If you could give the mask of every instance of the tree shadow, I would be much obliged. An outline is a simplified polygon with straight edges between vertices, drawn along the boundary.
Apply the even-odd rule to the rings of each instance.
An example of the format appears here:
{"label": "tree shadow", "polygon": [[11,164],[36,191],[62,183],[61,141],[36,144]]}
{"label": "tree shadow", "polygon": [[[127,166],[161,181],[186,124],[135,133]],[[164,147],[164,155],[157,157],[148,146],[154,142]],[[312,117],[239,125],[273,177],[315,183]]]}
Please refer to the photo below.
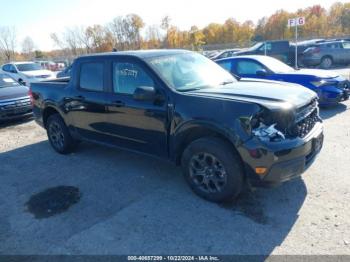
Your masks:
{"label": "tree shadow", "polygon": [[[191,192],[182,177],[180,169],[166,162],[149,157],[84,143],[76,153],[64,156],[55,153],[50,147],[48,142],[44,141],[0,154],[0,223],[4,226],[0,227],[0,253],[5,254],[146,254],[173,254],[258,255],[267,256],[277,247],[281,245],[297,220],[299,211],[307,194],[306,186],[301,179],[294,180],[279,187],[270,189],[258,189],[254,192],[245,192],[235,201],[219,205],[202,200]],[[31,196],[55,186],[75,186],[83,193],[80,201],[65,212],[49,218],[38,220],[24,208],[25,204]]]}

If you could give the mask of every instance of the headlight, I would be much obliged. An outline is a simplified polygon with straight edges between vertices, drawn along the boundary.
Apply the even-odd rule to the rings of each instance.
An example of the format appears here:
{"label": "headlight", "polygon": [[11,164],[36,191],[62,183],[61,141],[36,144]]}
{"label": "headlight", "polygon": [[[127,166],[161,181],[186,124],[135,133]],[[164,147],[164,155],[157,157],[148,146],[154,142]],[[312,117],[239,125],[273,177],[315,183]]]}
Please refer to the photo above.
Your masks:
{"label": "headlight", "polygon": [[333,81],[321,80],[317,81],[314,81],[310,83],[316,87],[327,86],[332,85],[336,85],[337,83]]}

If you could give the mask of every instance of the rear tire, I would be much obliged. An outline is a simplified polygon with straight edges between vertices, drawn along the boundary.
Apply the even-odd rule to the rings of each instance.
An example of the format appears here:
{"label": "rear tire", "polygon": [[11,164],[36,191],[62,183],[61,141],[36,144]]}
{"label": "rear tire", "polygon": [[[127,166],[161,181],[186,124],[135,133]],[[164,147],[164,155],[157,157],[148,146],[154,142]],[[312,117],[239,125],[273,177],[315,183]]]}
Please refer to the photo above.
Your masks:
{"label": "rear tire", "polygon": [[327,56],[325,58],[324,56],[321,60],[321,68],[326,69],[332,68],[331,67],[333,64],[333,59],[331,57]]}
{"label": "rear tire", "polygon": [[234,150],[228,143],[221,139],[213,137],[208,137],[196,140],[189,145],[185,150],[182,157],[182,166],[184,175],[191,188],[196,194],[205,199],[214,202],[222,202],[236,198],[242,191],[244,174],[241,161]]}
{"label": "rear tire", "polygon": [[72,152],[76,147],[78,143],[78,142],[73,139],[67,127],[62,118],[59,114],[54,114],[49,117],[47,121],[46,127],[48,138],[52,147],[53,147],[55,151],[61,154],[67,154]]}

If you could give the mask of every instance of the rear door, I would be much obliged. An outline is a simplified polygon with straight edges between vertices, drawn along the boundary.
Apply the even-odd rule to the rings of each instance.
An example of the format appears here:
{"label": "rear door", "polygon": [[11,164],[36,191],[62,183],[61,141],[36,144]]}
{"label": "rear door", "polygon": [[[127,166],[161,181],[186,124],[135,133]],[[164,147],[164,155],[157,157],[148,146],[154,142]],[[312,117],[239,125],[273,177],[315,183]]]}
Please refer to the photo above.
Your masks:
{"label": "rear door", "polygon": [[105,140],[105,134],[104,125],[106,121],[106,67],[107,69],[105,59],[95,58],[92,60],[86,60],[81,62],[78,69],[77,76],[76,82],[71,94],[66,102],[66,107],[69,112],[73,124],[77,132],[83,137],[90,140],[102,141]]}
{"label": "rear door", "polygon": [[325,55],[329,55],[332,57],[333,61],[333,63],[340,63],[344,62],[343,52],[343,48],[341,44],[342,43],[335,42],[334,43],[330,43],[325,45],[327,50],[327,54]]}
{"label": "rear door", "polygon": [[[117,57],[110,60],[110,92],[107,97],[108,113],[105,127],[110,137],[110,141],[118,146],[154,155],[163,156],[167,156],[167,108],[166,93],[164,88],[155,74],[150,70],[148,66],[138,59],[130,57]],[[150,87],[155,87],[157,94],[157,99],[153,101],[141,101],[133,99],[133,95],[136,89],[141,86]]]}

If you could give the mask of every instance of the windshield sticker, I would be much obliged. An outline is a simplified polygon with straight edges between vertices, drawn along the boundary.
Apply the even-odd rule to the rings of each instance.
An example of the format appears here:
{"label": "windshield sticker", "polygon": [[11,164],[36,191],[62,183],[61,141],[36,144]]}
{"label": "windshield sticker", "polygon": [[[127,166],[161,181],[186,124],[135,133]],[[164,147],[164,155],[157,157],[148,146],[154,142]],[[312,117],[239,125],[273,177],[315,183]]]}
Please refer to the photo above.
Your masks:
{"label": "windshield sticker", "polygon": [[13,79],[9,78],[4,78],[3,81],[7,83],[14,83],[15,81]]}
{"label": "windshield sticker", "polygon": [[118,74],[122,76],[131,76],[135,78],[137,77],[138,73],[138,71],[136,70],[124,69],[120,69],[122,70],[118,70]]}

